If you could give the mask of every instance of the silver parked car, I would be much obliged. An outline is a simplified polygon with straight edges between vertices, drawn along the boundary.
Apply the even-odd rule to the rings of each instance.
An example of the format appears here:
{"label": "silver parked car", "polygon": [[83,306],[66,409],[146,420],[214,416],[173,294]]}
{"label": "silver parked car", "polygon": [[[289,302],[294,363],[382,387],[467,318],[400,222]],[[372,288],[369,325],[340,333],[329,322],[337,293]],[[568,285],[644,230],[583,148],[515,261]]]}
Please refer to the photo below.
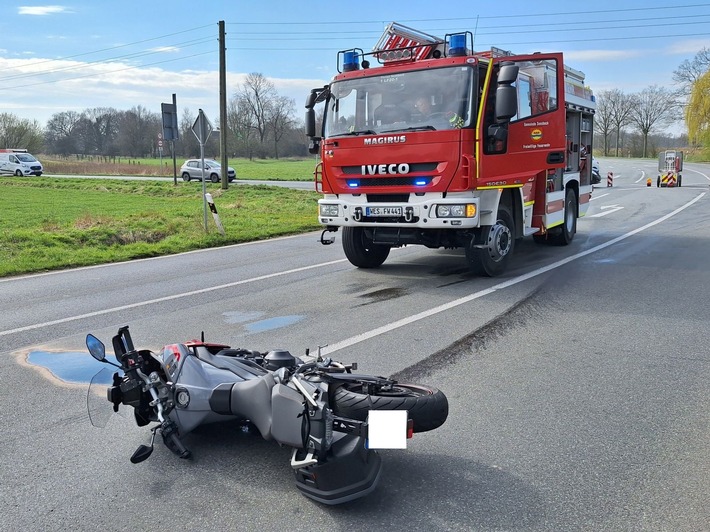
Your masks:
{"label": "silver parked car", "polygon": [[[189,159],[184,162],[180,169],[181,176],[183,180],[188,182],[192,179],[201,180],[203,175],[200,167],[201,159]],[[204,173],[205,177],[215,183],[221,182],[221,164],[212,159],[204,159],[205,166]],[[228,167],[228,182],[234,181],[236,177],[235,171],[232,167]]]}

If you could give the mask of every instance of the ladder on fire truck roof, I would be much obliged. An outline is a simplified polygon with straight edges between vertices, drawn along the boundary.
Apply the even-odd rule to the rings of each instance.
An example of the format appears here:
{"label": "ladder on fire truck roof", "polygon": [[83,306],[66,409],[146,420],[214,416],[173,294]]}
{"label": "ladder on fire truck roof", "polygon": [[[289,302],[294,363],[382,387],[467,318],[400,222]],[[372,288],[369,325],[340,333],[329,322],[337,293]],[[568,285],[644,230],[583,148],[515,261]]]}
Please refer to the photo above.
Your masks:
{"label": "ladder on fire truck roof", "polygon": [[388,24],[379,40],[373,49],[373,52],[379,52],[407,48],[411,48],[414,60],[420,60],[428,57],[433,48],[445,42],[441,39],[395,22]]}

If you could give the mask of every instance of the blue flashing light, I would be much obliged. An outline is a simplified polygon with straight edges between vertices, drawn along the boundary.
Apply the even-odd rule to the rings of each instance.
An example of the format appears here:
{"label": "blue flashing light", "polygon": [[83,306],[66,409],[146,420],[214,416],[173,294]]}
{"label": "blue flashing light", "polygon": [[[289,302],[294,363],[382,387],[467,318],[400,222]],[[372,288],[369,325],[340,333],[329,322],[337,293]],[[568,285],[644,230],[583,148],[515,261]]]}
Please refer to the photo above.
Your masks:
{"label": "blue flashing light", "polygon": [[427,178],[416,178],[414,181],[414,185],[417,186],[425,186],[429,183],[429,179]]}
{"label": "blue flashing light", "polygon": [[353,71],[359,69],[359,64],[358,53],[355,51],[346,51],[343,55],[343,71]]}
{"label": "blue flashing light", "polygon": [[355,180],[347,181],[348,187],[353,188],[357,188],[359,185],[359,181]]}
{"label": "blue flashing light", "polygon": [[466,55],[466,33],[456,34],[450,36],[449,49],[448,56],[461,56]]}

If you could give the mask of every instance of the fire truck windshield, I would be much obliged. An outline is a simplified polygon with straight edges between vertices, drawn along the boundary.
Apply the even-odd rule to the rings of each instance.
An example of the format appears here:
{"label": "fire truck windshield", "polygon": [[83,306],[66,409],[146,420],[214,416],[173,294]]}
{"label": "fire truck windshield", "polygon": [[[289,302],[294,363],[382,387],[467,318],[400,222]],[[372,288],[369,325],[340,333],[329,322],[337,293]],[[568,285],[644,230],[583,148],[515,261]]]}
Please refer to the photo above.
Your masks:
{"label": "fire truck windshield", "polygon": [[476,95],[472,88],[477,85],[474,81],[476,70],[468,66],[456,66],[406,72],[389,73],[333,82],[324,117],[326,138],[348,135],[388,133],[398,131],[441,130],[463,128],[475,123]]}

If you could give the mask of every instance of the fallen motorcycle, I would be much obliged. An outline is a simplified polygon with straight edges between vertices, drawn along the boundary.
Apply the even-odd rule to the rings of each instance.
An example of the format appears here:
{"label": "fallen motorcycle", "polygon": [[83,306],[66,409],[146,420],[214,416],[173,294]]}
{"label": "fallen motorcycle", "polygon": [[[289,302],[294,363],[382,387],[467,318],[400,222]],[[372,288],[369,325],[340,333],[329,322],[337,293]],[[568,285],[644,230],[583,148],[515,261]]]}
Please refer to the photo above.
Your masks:
{"label": "fallen motorcycle", "polygon": [[[381,459],[377,448],[403,448],[414,433],[437,429],[448,417],[448,401],[442,392],[432,387],[400,383],[386,378],[354,373],[358,365],[340,363],[320,355],[297,357],[285,350],[274,350],[263,353],[216,343],[205,343],[204,338],[165,346],[160,355],[148,350],[135,350],[127,325],[111,339],[118,364],[107,361],[105,345],[93,335],[87,335],[86,344],[92,356],[100,361],[118,367],[105,394],[116,413],[121,405],[132,406],[138,427],[154,423],[150,445],[140,445],[130,460],[139,464],[153,453],[155,437],[159,433],[168,449],[181,458],[191,458],[181,438],[202,424],[234,420],[255,426],[263,438],[292,448],[291,461],[298,489],[306,496],[325,504],[339,504],[362,497],[374,490],[380,477]],[[87,398],[92,423],[96,417]]]}

